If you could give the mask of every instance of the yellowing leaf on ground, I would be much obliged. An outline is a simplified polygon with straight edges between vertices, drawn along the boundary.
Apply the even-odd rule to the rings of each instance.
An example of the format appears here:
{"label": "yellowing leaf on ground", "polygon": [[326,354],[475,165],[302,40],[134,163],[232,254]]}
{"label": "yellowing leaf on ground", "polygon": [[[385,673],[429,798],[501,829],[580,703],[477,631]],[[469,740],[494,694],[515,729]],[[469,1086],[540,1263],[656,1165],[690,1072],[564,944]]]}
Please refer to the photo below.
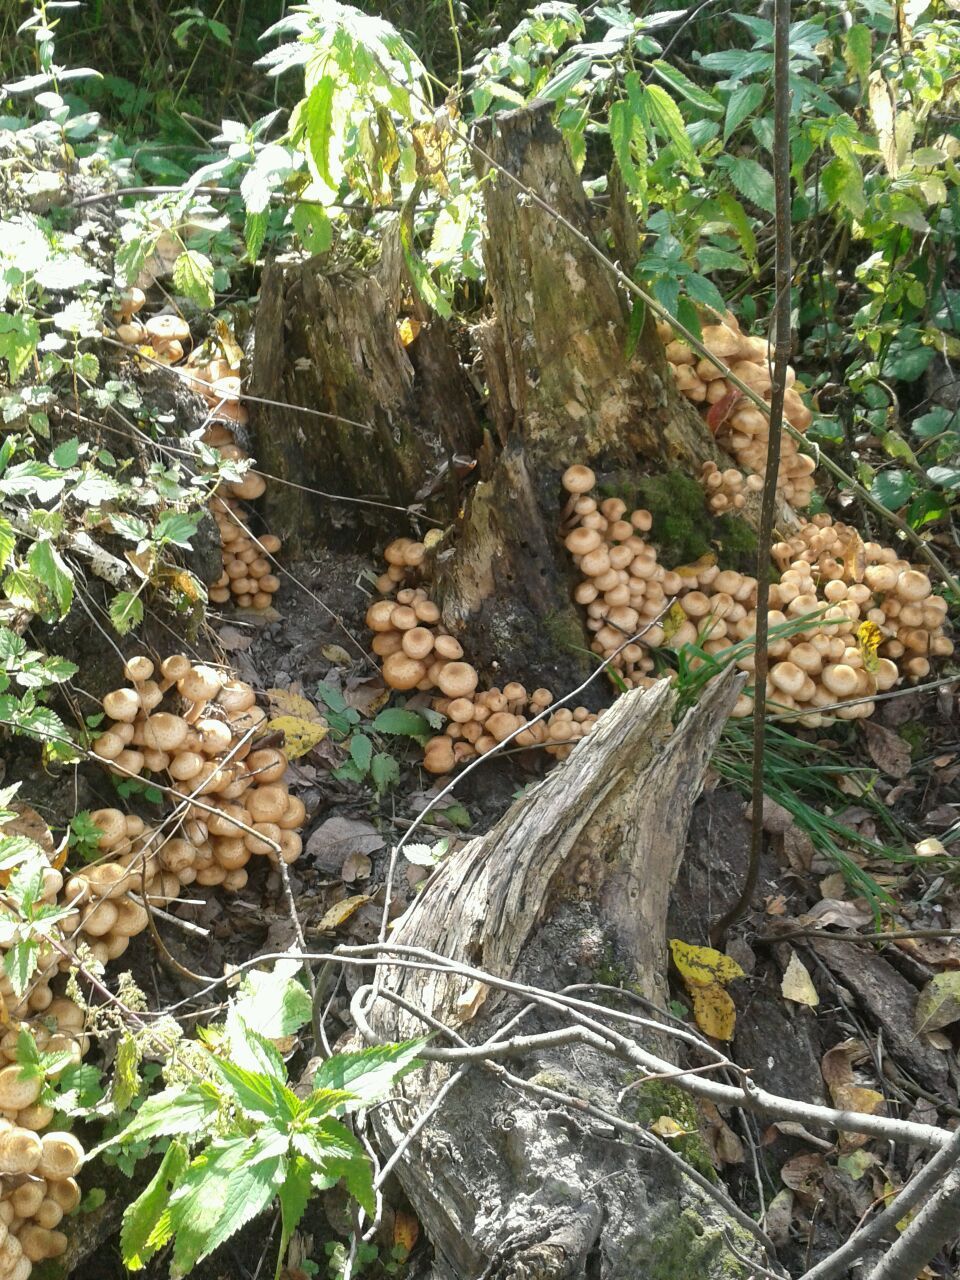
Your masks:
{"label": "yellowing leaf on ground", "polygon": [[336,929],[346,922],[358,909],[370,900],[370,895],[356,895],[344,899],[337,903],[326,912],[317,926],[320,931],[331,931]]}
{"label": "yellowing leaf on ground", "polygon": [[[879,1114],[884,1110],[885,1102],[884,1096],[875,1090],[853,1084],[844,1084],[832,1090],[833,1101],[837,1109],[871,1115]],[[846,1152],[858,1149],[870,1141],[867,1135],[849,1132],[840,1132],[840,1147]]]}
{"label": "yellowing leaf on ground", "polygon": [[960,971],[954,970],[936,975],[922,990],[918,998],[915,1014],[915,1024],[917,1032],[932,1032],[960,1020]]}
{"label": "yellowing leaf on ground", "polygon": [[687,943],[679,939],[671,939],[669,944],[674,962],[685,983],[703,984],[716,983],[724,985],[736,979],[744,976],[744,971],[732,958],[715,949]]}
{"label": "yellowing leaf on ground", "polygon": [[690,1132],[670,1116],[662,1114],[650,1127],[650,1131],[659,1137],[667,1140],[687,1136]]}
{"label": "yellowing leaf on ground", "polygon": [[290,715],[282,715],[269,720],[267,726],[270,730],[282,733],[284,738],[284,752],[289,759],[299,759],[326,737],[329,728],[324,724]]}
{"label": "yellowing leaf on ground", "polygon": [[406,1253],[410,1253],[416,1244],[419,1236],[419,1221],[413,1213],[399,1208],[395,1214],[394,1220],[393,1237],[394,1246],[400,1248]]}
{"label": "yellowing leaf on ground", "polygon": [[733,1000],[723,987],[716,983],[700,985],[692,982],[688,987],[692,999],[694,1016],[698,1026],[707,1035],[716,1039],[728,1041],[733,1038],[736,1019],[736,1010]]}
{"label": "yellowing leaf on ground", "polygon": [[271,688],[266,690],[266,694],[272,715],[293,716],[310,721],[323,723],[323,717],[319,708],[301,693],[295,689],[287,689]]}
{"label": "yellowing leaf on ground", "polygon": [[883,639],[883,635],[877,624],[871,621],[864,621],[857,630],[857,646],[866,671],[871,673],[877,670],[879,663],[878,649]]}
{"label": "yellowing leaf on ground", "polygon": [[405,347],[410,346],[418,335],[422,326],[420,321],[413,317],[405,317],[397,321],[397,331],[401,344]]}
{"label": "yellowing leaf on ground", "polygon": [[811,1007],[816,1007],[819,1003],[819,997],[808,971],[795,952],[791,951],[790,959],[781,984],[781,990],[785,999]]}
{"label": "yellowing leaf on ground", "polygon": [[687,620],[686,614],[679,601],[675,601],[661,620],[661,626],[663,630],[665,640],[669,641],[677,633]]}

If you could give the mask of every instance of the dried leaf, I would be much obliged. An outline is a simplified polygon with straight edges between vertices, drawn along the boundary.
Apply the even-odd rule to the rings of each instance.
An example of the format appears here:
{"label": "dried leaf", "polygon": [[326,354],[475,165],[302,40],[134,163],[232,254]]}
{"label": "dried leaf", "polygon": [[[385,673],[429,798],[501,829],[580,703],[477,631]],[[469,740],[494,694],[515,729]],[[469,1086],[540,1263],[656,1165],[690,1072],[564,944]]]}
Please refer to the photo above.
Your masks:
{"label": "dried leaf", "polygon": [[31,840],[50,856],[54,853],[55,845],[50,826],[37,810],[26,804],[18,801],[12,801],[8,807],[16,816],[6,821],[1,829],[8,836],[19,835]]}
{"label": "dried leaf", "polygon": [[788,1188],[782,1188],[768,1205],[762,1221],[763,1228],[774,1244],[780,1246],[786,1244],[789,1240],[793,1216],[794,1196],[792,1191]]}
{"label": "dried leaf", "polygon": [[805,926],[815,924],[825,927],[832,924],[851,929],[855,929],[871,922],[873,917],[869,909],[862,905],[863,899],[852,901],[830,898],[825,898],[818,903],[808,912],[797,918]]}
{"label": "dried leaf", "polygon": [[422,324],[419,320],[413,317],[405,317],[397,321],[397,333],[401,344],[405,347],[409,347],[415,340],[421,330]]}
{"label": "dried leaf", "polygon": [[650,1131],[657,1136],[667,1140],[688,1136],[691,1131],[686,1129],[674,1119],[667,1115],[662,1115],[650,1125]]}
{"label": "dried leaf", "polygon": [[869,620],[861,623],[857,631],[857,647],[864,665],[864,669],[869,673],[874,673],[879,665],[878,649],[883,640],[883,634],[877,624]]}
{"label": "dried leaf", "polygon": [[[872,1115],[879,1114],[884,1109],[885,1101],[884,1096],[875,1090],[852,1084],[842,1084],[832,1091],[833,1100],[837,1109]],[[840,1132],[840,1147],[847,1152],[863,1147],[869,1140],[867,1135],[855,1133]]]}
{"label": "dried leaf", "polygon": [[284,752],[289,759],[297,759],[304,755],[324,739],[328,732],[328,727],[323,723],[291,715],[281,715],[268,721],[267,726],[270,730],[282,733],[284,738]]}
{"label": "dried leaf", "polygon": [[460,1023],[467,1022],[473,1018],[485,1001],[490,989],[487,984],[475,979],[457,999],[456,1007]]}
{"label": "dried leaf", "polygon": [[928,1032],[940,1029],[960,1019],[960,972],[956,970],[936,975],[921,991],[917,1001],[915,1016],[915,1024],[917,1032]]}
{"label": "dried leaf", "polygon": [[353,819],[338,815],[327,819],[310,836],[306,845],[305,855],[322,870],[332,874],[339,874],[344,861],[353,853],[371,854],[384,848],[386,841],[371,823],[360,819]]}
{"label": "dried leaf", "polygon": [[854,1079],[853,1066],[868,1057],[865,1045],[859,1039],[851,1038],[838,1044],[826,1052],[821,1061],[821,1072],[833,1098],[837,1088],[852,1084]]}
{"label": "dried leaf", "polygon": [[352,917],[356,911],[370,900],[370,895],[356,895],[344,899],[337,903],[326,912],[316,927],[321,931],[334,931]]}
{"label": "dried leaf", "polygon": [[785,1185],[805,1198],[810,1199],[817,1197],[826,1165],[823,1155],[808,1153],[803,1153],[788,1160],[781,1169],[780,1176]]}
{"label": "dried leaf", "polygon": [[869,753],[874,762],[881,771],[897,778],[904,778],[911,768],[911,751],[908,743],[893,731],[874,722],[865,720],[862,725]]}
{"label": "dried leaf", "polygon": [[323,716],[319,708],[295,688],[286,689],[273,688],[266,690],[270,713],[275,716],[291,716],[305,720],[323,724]]}
{"label": "dried leaf", "polygon": [[321,654],[326,660],[339,666],[348,667],[352,664],[352,660],[350,656],[342,646],[334,644],[321,646]]}
{"label": "dried leaf", "polygon": [[355,852],[350,854],[344,862],[341,871],[341,878],[346,882],[351,882],[369,879],[372,873],[372,860],[364,853]]}
{"label": "dried leaf", "polygon": [[399,1209],[395,1212],[393,1232],[393,1242],[395,1247],[401,1249],[406,1253],[410,1253],[415,1246],[419,1237],[420,1226],[416,1215],[404,1209]]}
{"label": "dried leaf", "polygon": [[928,837],[914,845],[914,851],[917,856],[922,857],[940,857],[948,855],[948,851],[941,841],[934,837]]}
{"label": "dried leaf", "polygon": [[793,1002],[815,1008],[819,1003],[819,997],[808,971],[795,952],[791,950],[790,959],[781,984],[781,990],[784,998]]}
{"label": "dried leaf", "polygon": [[839,1157],[837,1163],[839,1169],[855,1181],[862,1177],[871,1167],[879,1163],[877,1155],[865,1150],[857,1150]]}
{"label": "dried leaf", "polygon": [[703,1117],[706,1139],[710,1145],[717,1164],[721,1165],[738,1164],[743,1162],[745,1155],[743,1146],[739,1138],[729,1126],[713,1103],[705,1101],[701,1103],[701,1113]]}

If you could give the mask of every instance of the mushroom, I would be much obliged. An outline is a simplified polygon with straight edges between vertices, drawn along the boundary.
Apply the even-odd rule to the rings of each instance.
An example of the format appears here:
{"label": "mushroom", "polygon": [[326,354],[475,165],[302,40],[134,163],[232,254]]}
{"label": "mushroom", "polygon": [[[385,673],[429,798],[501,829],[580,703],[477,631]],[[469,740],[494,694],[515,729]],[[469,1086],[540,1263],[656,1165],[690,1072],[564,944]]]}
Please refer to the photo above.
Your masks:
{"label": "mushroom", "polygon": [[439,674],[437,685],[448,698],[456,698],[469,696],[476,690],[478,682],[478,675],[474,667],[467,663],[459,661],[448,662]]}
{"label": "mushroom", "polygon": [[152,750],[173,754],[182,747],[190,729],[187,719],[167,712],[157,712],[146,719],[143,723],[143,745]]}
{"label": "mushroom", "polygon": [[107,693],[102,700],[102,704],[107,715],[113,720],[123,722],[133,722],[142,709],[138,694],[133,689],[123,688]]}
{"label": "mushroom", "polygon": [[454,747],[450,738],[444,734],[428,740],[425,746],[423,765],[427,772],[438,775],[450,772],[455,766]]}
{"label": "mushroom", "polygon": [[198,720],[208,702],[221,693],[221,680],[218,672],[209,667],[196,666],[177,680],[177,688],[182,697],[191,703],[183,718],[187,725],[191,725]]}

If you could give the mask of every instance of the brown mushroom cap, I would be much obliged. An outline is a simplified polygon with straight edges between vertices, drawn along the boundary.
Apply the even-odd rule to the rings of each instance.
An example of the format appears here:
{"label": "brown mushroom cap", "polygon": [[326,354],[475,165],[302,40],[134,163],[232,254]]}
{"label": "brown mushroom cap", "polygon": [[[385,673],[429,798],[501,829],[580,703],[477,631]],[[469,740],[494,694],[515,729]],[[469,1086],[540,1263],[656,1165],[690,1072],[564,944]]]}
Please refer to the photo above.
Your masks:
{"label": "brown mushroom cap", "polygon": [[104,696],[102,704],[107,715],[113,720],[125,722],[132,722],[140,712],[141,706],[139,696],[135,690],[124,688],[109,692]]}
{"label": "brown mushroom cap", "polygon": [[170,713],[157,712],[146,719],[143,726],[143,744],[153,750],[171,753],[177,751],[183,744],[190,730],[190,726],[184,718]]}
{"label": "brown mushroom cap", "polygon": [[437,682],[438,686],[447,697],[454,698],[467,697],[476,691],[479,677],[474,667],[467,663],[458,661],[454,661],[446,664],[439,674]]}
{"label": "brown mushroom cap", "polygon": [[152,317],[145,322],[144,327],[151,344],[158,352],[173,341],[181,343],[190,339],[190,332],[189,325],[178,316],[165,314]]}
{"label": "brown mushroom cap", "polygon": [[574,464],[567,468],[562,477],[562,485],[567,492],[578,495],[586,493],[593,488],[596,482],[595,473],[587,466],[580,464]]}
{"label": "brown mushroom cap", "polygon": [[384,681],[391,687],[401,691],[413,690],[428,672],[424,663],[410,656],[401,649],[387,656],[384,660],[382,671]]}

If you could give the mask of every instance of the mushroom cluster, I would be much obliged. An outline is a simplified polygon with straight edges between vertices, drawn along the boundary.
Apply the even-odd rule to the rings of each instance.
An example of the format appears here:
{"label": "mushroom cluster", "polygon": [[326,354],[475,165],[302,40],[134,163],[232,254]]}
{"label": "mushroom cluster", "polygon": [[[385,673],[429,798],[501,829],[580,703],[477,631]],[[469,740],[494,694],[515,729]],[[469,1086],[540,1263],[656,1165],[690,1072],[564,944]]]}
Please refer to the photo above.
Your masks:
{"label": "mushroom cluster", "polygon": [[[704,409],[706,419],[719,444],[748,471],[764,474],[769,430],[768,417],[727,380],[712,359],[699,357],[686,343],[676,337],[668,322],[658,322],[657,327],[679,390],[687,399]],[[764,401],[771,399],[773,354],[766,339],[742,334],[736,317],[728,311],[722,322],[702,325],[702,338],[705,348]],[[783,433],[777,486],[784,499],[796,507],[808,506],[814,486],[815,459],[800,452],[795,439]],[[814,415],[801,398],[805,388],[797,382],[793,369],[789,367],[783,415],[796,432],[806,433]]]}
{"label": "mushroom cluster", "polygon": [[743,508],[746,503],[746,496],[748,492],[758,493],[763,487],[763,477],[753,473],[745,477],[738,468],[729,468],[722,470],[713,461],[705,461],[701,470],[700,482],[706,494],[710,510],[716,515],[720,515]]}
{"label": "mushroom cluster", "polygon": [[[947,603],[933,592],[929,578],[890,549],[861,541],[855,529],[818,514],[789,541],[776,544],[772,550],[781,578],[771,586],[768,614],[770,666],[764,700],[772,712],[796,711],[800,725],[813,728],[841,719],[866,718],[875,710],[871,695],[888,690],[903,679],[922,679],[930,672],[930,658],[952,654],[953,643],[944,633]],[[692,644],[710,656],[751,641],[756,632],[757,579],[718,566],[712,555],[670,572],[657,563],[657,552],[635,533],[649,528],[647,512],[626,513],[617,499],[598,502],[589,495],[595,479],[588,468],[578,464],[564,472],[563,483],[570,497],[564,512],[567,545],[582,575],[573,599],[585,606],[595,652],[610,660],[628,686],[649,686],[654,665],[651,649],[679,649]],[[752,689],[739,698],[733,714],[739,717],[753,712]],[[738,656],[737,666],[752,674],[755,660],[751,651]],[[663,616],[618,653],[614,652],[659,614]]]}
{"label": "mushroom cluster", "polygon": [[121,342],[129,346],[149,346],[156,360],[167,365],[177,364],[184,359],[185,351],[191,340],[189,324],[180,316],[173,313],[160,313],[141,321],[136,318],[146,301],[143,291],[137,288],[129,288],[120,295],[116,333]]}
{"label": "mushroom cluster", "polygon": [[[177,797],[191,799],[177,833],[165,835],[147,855],[145,833],[131,836],[133,848],[125,849],[114,865],[122,867],[139,866],[140,878],[147,877],[146,892],[153,892],[158,877],[163,894],[175,897],[179,886],[194,883],[237,891],[247,883],[246,865],[254,854],[292,864],[303,849],[299,831],[305,816],[304,807],[282,781],[288,762],[282,751],[250,741],[266,717],[251,686],[209,667],[193,665],[184,655],[173,655],[161,662],[158,673],[149,657],[130,658],[123,671],[131,686],[109,692],[102,701],[110,720],[92,750],[113,772],[125,774],[166,773]],[[91,926],[84,915],[83,930],[101,937],[117,932],[112,919],[113,900],[126,890],[112,885],[106,894],[90,885]],[[174,688],[184,704],[180,713],[157,710],[161,699]],[[98,876],[116,876],[102,867]],[[109,899],[106,909],[99,899]]]}
{"label": "mushroom cluster", "polygon": [[[274,534],[255,535],[244,519],[243,502],[254,500],[262,495],[266,487],[265,479],[255,470],[248,470],[240,481],[227,483],[223,494],[215,494],[208,503],[220,533],[224,559],[223,573],[210,587],[209,598],[213,603],[224,604],[232,599],[238,607],[260,609],[268,608],[280,584],[269,558],[279,552],[282,541]],[[204,442],[216,448],[227,460],[246,461],[250,457],[236,442],[233,431],[223,423],[212,423],[203,435]],[[244,408],[239,402],[234,401],[238,410]]]}

